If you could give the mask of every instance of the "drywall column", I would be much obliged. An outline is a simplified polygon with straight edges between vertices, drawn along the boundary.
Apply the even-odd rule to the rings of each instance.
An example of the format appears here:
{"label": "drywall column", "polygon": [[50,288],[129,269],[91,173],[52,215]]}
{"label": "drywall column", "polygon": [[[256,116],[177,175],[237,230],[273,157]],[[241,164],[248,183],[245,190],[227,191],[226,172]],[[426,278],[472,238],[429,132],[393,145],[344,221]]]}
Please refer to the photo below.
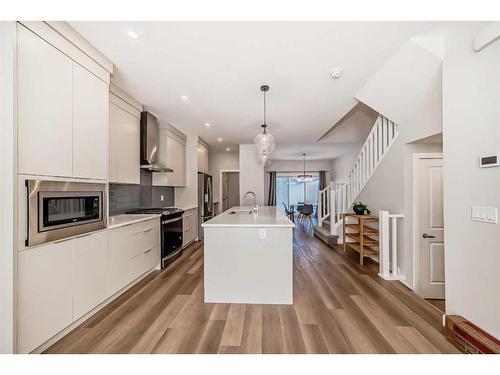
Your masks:
{"label": "drywall column", "polygon": [[468,22],[455,24],[447,35],[443,67],[443,139],[444,161],[444,189],[446,313],[461,315],[494,336],[500,339],[500,294],[498,290],[500,275],[498,268],[500,261],[500,224],[481,223],[471,220],[471,206],[486,206],[500,208],[500,168],[479,168],[480,155],[500,154],[500,42],[496,41],[478,52],[473,51],[473,39],[488,23]]}
{"label": "drywall column", "polygon": [[0,22],[0,70],[0,104],[0,161],[0,277],[0,321],[2,325],[0,332],[0,353],[14,353],[14,300],[15,296],[14,289],[15,268],[14,245],[16,216],[15,193],[16,189],[15,168],[16,139],[15,134],[15,110],[14,93],[16,26],[15,22]]}
{"label": "drywall column", "polygon": [[248,191],[253,191],[256,195],[256,201],[258,205],[264,205],[264,167],[258,162],[256,150],[254,144],[244,144],[239,146],[239,152],[240,188],[240,205],[251,205],[251,200],[244,200],[243,197],[244,193]]}

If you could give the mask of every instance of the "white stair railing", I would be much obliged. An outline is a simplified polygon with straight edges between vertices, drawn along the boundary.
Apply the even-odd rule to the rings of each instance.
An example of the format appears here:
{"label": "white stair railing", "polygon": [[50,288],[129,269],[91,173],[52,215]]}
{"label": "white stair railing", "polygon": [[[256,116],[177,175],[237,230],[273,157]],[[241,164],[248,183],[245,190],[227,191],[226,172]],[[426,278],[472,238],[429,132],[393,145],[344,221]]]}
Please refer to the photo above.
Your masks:
{"label": "white stair railing", "polygon": [[391,214],[387,211],[379,211],[379,275],[386,280],[400,280],[406,278],[400,275],[399,276],[398,253],[398,219],[404,218],[404,214]]}
{"label": "white stair railing", "polygon": [[318,192],[318,217],[319,225],[322,226],[324,220],[330,218],[330,234],[339,234],[339,229],[342,224],[342,214],[348,211],[353,203],[355,201],[394,142],[398,135],[398,128],[396,124],[382,115],[379,115],[359,153],[349,174],[346,184],[335,184],[333,182],[324,189]]}

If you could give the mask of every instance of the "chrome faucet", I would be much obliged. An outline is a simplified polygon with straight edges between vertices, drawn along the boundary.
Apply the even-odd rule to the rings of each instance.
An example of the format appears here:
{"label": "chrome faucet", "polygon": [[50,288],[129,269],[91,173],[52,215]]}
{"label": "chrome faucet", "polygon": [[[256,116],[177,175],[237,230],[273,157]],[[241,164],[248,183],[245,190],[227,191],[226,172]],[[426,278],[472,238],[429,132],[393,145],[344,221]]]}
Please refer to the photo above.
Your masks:
{"label": "chrome faucet", "polygon": [[252,208],[253,212],[256,212],[258,208],[257,204],[256,203],[256,194],[252,191],[247,191],[244,195],[244,200],[246,200],[248,195],[251,194],[253,195],[253,206]]}

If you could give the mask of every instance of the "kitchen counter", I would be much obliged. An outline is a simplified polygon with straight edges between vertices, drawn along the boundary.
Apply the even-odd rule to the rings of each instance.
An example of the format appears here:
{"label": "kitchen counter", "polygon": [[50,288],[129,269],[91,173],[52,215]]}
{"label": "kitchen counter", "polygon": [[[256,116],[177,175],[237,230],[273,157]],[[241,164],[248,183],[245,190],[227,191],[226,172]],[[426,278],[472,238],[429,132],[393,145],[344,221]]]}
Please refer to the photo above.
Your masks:
{"label": "kitchen counter", "polygon": [[123,214],[119,215],[111,216],[108,219],[108,229],[111,229],[127,225],[160,217],[160,214]]}
{"label": "kitchen counter", "polygon": [[259,207],[256,213],[241,213],[231,214],[231,212],[239,210],[251,210],[252,208],[248,206],[235,206],[201,225],[205,228],[208,227],[289,227],[291,228],[295,226],[282,211],[273,206],[263,206]]}
{"label": "kitchen counter", "polygon": [[276,304],[293,304],[293,230],[294,224],[280,211],[274,207],[264,206],[259,208],[257,213],[246,213],[230,214],[236,210],[249,210],[250,207],[235,206],[203,224],[204,230],[204,271],[205,303]]}

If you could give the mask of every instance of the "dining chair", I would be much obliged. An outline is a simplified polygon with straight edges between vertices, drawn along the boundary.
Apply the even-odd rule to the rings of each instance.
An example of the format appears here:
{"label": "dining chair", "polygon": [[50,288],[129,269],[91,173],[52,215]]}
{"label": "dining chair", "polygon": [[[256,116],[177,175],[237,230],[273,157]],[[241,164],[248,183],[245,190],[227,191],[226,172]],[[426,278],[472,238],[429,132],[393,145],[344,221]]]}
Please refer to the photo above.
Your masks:
{"label": "dining chair", "polygon": [[311,217],[314,211],[313,205],[311,204],[304,204],[301,211],[302,221],[307,220],[309,224],[313,225],[312,224],[312,222]]}
{"label": "dining chair", "polygon": [[285,212],[289,219],[293,222],[294,222],[294,219],[295,211],[292,210],[294,209],[288,209],[288,208],[284,202],[282,202],[283,205],[285,209]]}

